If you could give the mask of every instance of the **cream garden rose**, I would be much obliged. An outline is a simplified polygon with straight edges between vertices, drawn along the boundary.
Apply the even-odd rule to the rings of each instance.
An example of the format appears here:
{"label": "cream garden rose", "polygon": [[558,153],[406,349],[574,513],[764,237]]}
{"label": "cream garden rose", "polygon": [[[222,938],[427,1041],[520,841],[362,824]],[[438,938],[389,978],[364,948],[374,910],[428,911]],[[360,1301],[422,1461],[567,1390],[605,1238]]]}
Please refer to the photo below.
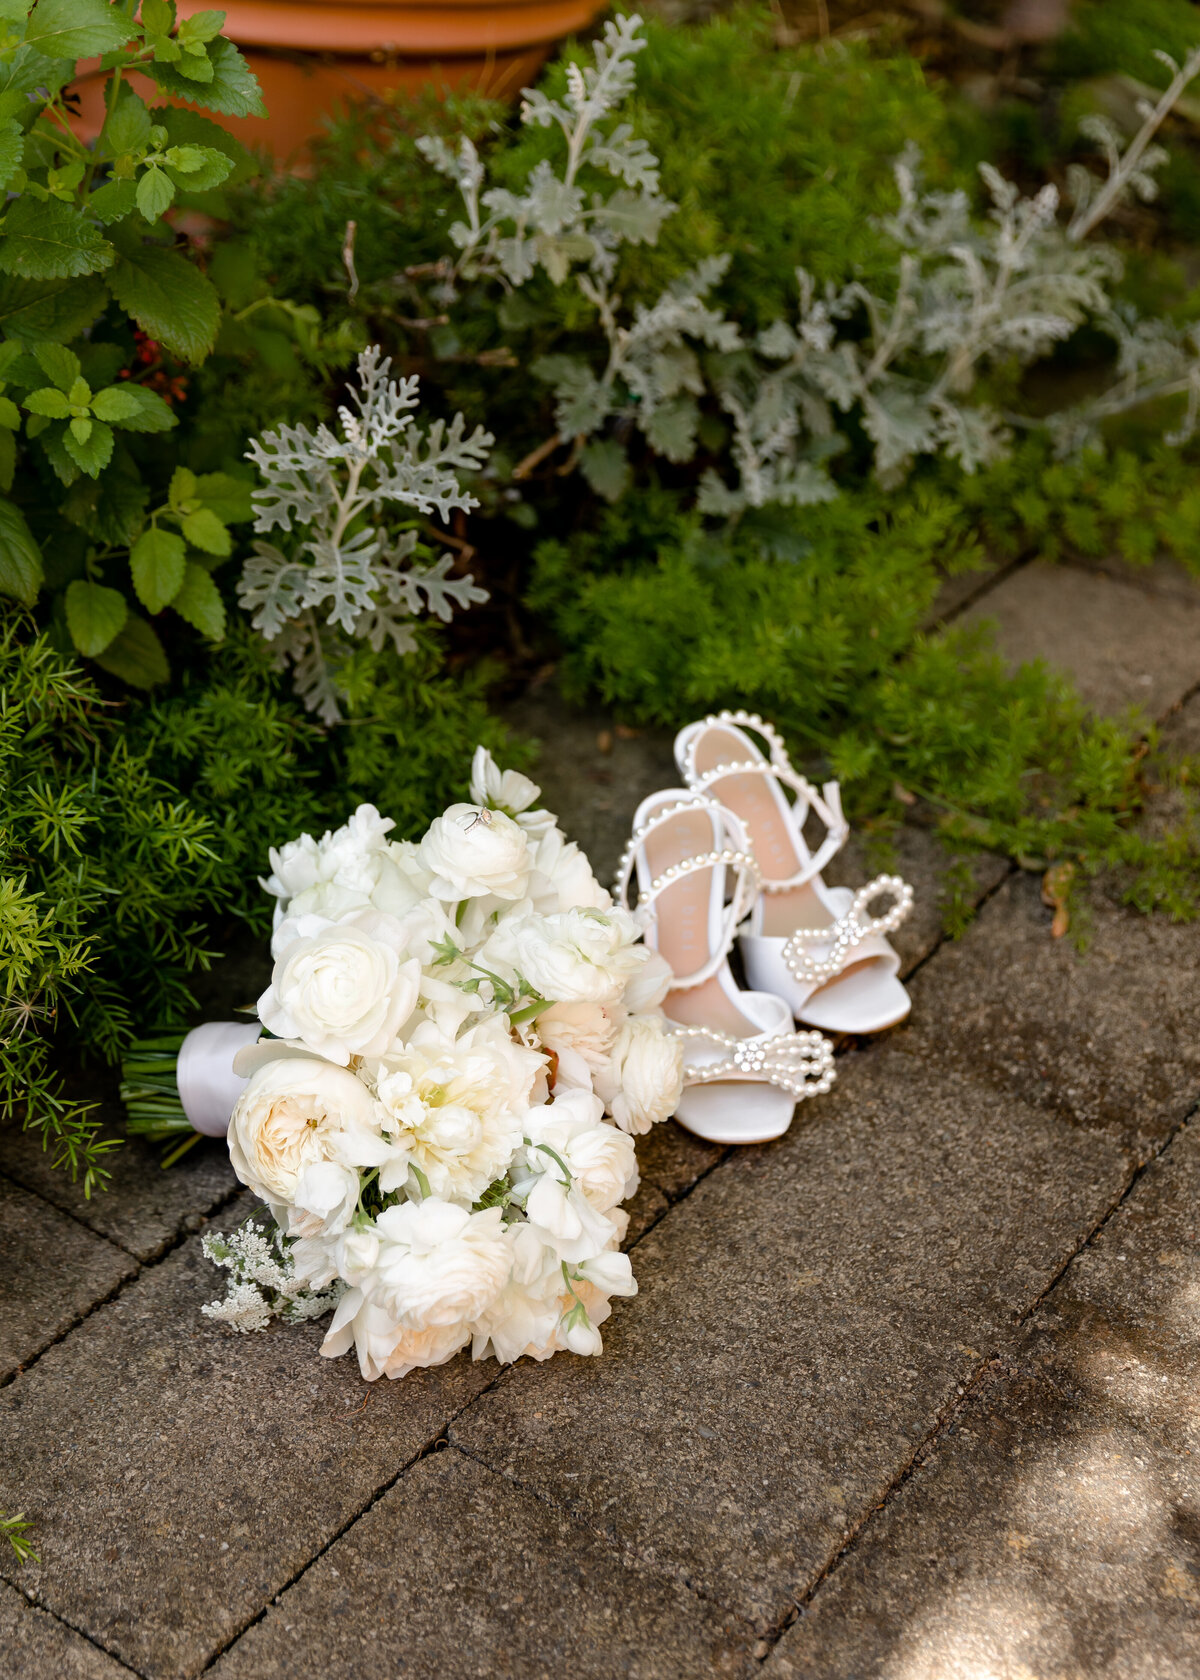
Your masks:
{"label": "cream garden rose", "polygon": [[284,945],[276,961],[270,987],[259,1000],[259,1017],[268,1029],[282,1039],[297,1041],[327,1059],[346,1065],[353,1056],[379,1056],[389,1047],[418,1002],[422,968],[414,957],[402,961],[403,932],[393,919],[368,909],[306,937],[299,936]]}
{"label": "cream garden rose", "polygon": [[388,1152],[378,1126],[378,1104],[362,1082],[345,1069],[314,1058],[295,1056],[268,1062],[251,1076],[232,1113],[228,1137],[231,1162],[240,1180],[272,1206],[291,1204],[306,1166],[331,1160],[355,1167],[376,1165]]}

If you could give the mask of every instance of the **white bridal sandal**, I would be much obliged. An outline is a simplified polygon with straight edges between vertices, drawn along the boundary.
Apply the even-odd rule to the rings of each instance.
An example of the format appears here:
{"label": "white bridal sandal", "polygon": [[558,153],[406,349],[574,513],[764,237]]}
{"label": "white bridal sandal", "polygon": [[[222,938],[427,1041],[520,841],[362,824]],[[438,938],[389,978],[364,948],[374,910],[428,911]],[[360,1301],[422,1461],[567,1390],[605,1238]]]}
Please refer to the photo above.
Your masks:
{"label": "white bridal sandal", "polygon": [[[617,876],[616,895],[627,906],[633,876],[639,886],[636,907],[646,943],[664,956],[676,979],[662,1006],[671,1027],[684,1041],[684,1088],[676,1116],[688,1130],[712,1142],[746,1144],[775,1140],[788,1129],[797,1101],[828,1091],[835,1077],[831,1044],[817,1032],[796,1032],[786,1003],[775,994],[738,990],[727,961],[738,927],[758,892],[758,874],[739,822],[711,798],[670,789],[644,799],[636,812],[632,835]],[[726,903],[727,878],[731,876],[730,902]]]}
{"label": "white bridal sandal", "polygon": [[[676,759],[689,789],[714,798],[739,818],[759,866],[762,888],[739,942],[749,984],[783,997],[798,1020],[829,1032],[865,1034],[888,1028],[908,1016],[911,1001],[898,976],[899,958],[885,936],[907,917],[914,899],[911,887],[897,875],[881,875],[857,891],[826,886],[820,873],[849,836],[836,781],[824,784],[821,794],[793,768],[778,733],[758,716],[739,711],[726,711],[684,727],[675,740]],[[802,832],[811,811],[825,827],[825,837],[811,853]],[[768,743],[768,758],[739,725],[752,729]],[[873,917],[869,908],[877,899],[891,899],[891,907]],[[798,796],[790,807],[780,784],[787,784]]]}

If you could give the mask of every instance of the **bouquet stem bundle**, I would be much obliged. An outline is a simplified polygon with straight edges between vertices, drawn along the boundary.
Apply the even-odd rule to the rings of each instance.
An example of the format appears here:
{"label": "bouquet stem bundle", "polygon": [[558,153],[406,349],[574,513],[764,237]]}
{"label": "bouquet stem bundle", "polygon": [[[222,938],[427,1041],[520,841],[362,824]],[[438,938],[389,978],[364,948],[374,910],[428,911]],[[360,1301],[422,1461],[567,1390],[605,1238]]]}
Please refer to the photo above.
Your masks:
{"label": "bouquet stem bundle", "polygon": [[173,1164],[200,1139],[201,1134],[195,1130],[183,1107],[177,1076],[178,1057],[187,1033],[177,1030],[133,1041],[122,1060],[121,1100],[126,1109],[126,1130],[131,1135],[145,1137],[152,1142],[172,1144],[161,1164],[165,1168]]}

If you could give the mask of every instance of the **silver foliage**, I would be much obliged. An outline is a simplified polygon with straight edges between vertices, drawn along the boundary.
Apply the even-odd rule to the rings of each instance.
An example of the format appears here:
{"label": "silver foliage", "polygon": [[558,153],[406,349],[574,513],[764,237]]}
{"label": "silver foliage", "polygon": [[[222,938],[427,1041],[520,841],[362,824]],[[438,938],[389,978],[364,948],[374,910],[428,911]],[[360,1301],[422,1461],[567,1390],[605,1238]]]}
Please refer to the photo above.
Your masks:
{"label": "silver foliage", "polygon": [[454,611],[487,598],[469,578],[450,577],[451,555],[422,562],[417,530],[390,531],[387,521],[392,508],[443,518],[479,504],[462,486],[458,474],[481,470],[493,440],[480,426],[468,434],[462,415],[420,428],[412,415],[419,405],[417,378],[391,380],[389,362],[376,345],[358,358],[358,388],[351,392],[352,407],[339,408],[337,429],[285,425],[251,442],[248,451],[264,482],[254,495],[256,533],[281,532],[296,539],[285,548],[268,541],[256,542],[238,584],[239,600],[257,628],[293,670],[295,683],[306,704],[329,724],[341,719],[335,670],[351,639],[364,640],[378,652],[388,641],[400,655],[415,647],[411,625],[424,612],[448,621]]}

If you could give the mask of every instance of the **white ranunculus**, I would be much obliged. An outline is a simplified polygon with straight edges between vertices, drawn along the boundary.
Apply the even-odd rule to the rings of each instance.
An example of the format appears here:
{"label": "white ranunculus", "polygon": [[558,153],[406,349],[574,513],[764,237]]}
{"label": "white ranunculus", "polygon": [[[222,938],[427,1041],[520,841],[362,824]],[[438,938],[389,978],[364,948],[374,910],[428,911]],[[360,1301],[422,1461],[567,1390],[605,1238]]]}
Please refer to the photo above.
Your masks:
{"label": "white ranunculus", "polygon": [[287,1214],[287,1233],[293,1237],[314,1238],[321,1236],[335,1236],[344,1230],[357,1209],[360,1187],[359,1173],[351,1167],[329,1160],[312,1162],[305,1166],[298,1179]]}
{"label": "white ranunculus", "polygon": [[585,1002],[557,1003],[537,1016],[533,1026],[538,1042],[557,1058],[555,1090],[575,1087],[590,1091],[594,1072],[607,1064],[624,1011],[620,1005]]}
{"label": "white ranunculus", "polygon": [[482,1313],[507,1284],[513,1259],[504,1238],[501,1211],[498,1207],[475,1213],[432,1196],[420,1203],[407,1202],[388,1208],[375,1220],[381,1247],[370,1285],[370,1296],[406,1329],[467,1325]]}
{"label": "white ranunculus", "polygon": [[280,1039],[297,1040],[316,1053],[346,1066],[353,1056],[378,1056],[388,1049],[417,1004],[421,974],[417,960],[402,961],[403,933],[393,919],[368,910],[306,938],[298,937],[285,945],[275,964],[271,987],[259,998],[258,1011],[263,1024]]}
{"label": "white ranunculus", "polygon": [[639,1134],[647,1132],[653,1124],[668,1119],[678,1106],[683,1086],[683,1040],[668,1031],[659,1015],[631,1015],[618,1030],[609,1061],[595,1072],[595,1088],[619,1127],[625,1132]]}
{"label": "white ranunculus", "polygon": [[531,833],[542,833],[554,826],[554,815],[543,809],[530,809],[540,796],[541,790],[530,778],[514,770],[500,771],[491,754],[485,747],[478,746],[474,754],[470,784],[471,799],[477,805],[499,810],[515,819],[522,828]]}
{"label": "white ranunculus", "polygon": [[303,834],[279,848],[270,848],[268,854],[272,872],[269,878],[260,880],[260,885],[284,904],[297,894],[312,888],[322,879],[323,858],[320,845],[311,835]]}
{"label": "white ranunculus", "polygon": [[542,1054],[512,1040],[505,1018],[492,1015],[452,1040],[427,1021],[411,1032],[408,1042],[362,1070],[380,1102],[384,1132],[404,1154],[405,1168],[396,1174],[385,1168],[380,1181],[385,1192],[402,1182],[409,1161],[422,1171],[434,1196],[472,1202],[504,1172],[523,1138],[523,1121],[546,1065]]}
{"label": "white ranunculus", "polygon": [[349,1167],[368,1167],[380,1164],[390,1152],[378,1129],[379,1111],[374,1097],[353,1073],[316,1058],[289,1056],[260,1065],[240,1095],[231,1118],[228,1135],[231,1162],[240,1180],[273,1206],[291,1204],[303,1169],[314,1163],[332,1160]]}
{"label": "white ranunculus", "polygon": [[269,851],[273,875],[261,884],[287,907],[290,901],[325,884],[336,883],[345,890],[362,894],[360,902],[368,902],[378,874],[378,860],[387,853],[387,835],[394,826],[393,820],[382,818],[374,806],[361,804],[345,825],[316,841],[306,834],[280,848]]}
{"label": "white ranunculus", "polygon": [[542,914],[552,914],[573,909],[610,909],[612,897],[595,878],[586,854],[556,827],[552,827],[537,840],[532,851],[532,872],[530,880],[530,898],[535,910]]}
{"label": "white ranunculus", "polygon": [[638,1177],[635,1150],[630,1136],[604,1121],[601,1100],[589,1092],[570,1089],[552,1103],[532,1110],[526,1120],[526,1134],[534,1147],[526,1151],[531,1166],[546,1172],[555,1155],[564,1162],[574,1183],[600,1213],[606,1213],[637,1190]]}
{"label": "white ranunculus", "polygon": [[652,1010],[660,1006],[674,983],[673,971],[662,955],[644,945],[636,945],[624,954],[628,965],[623,1002],[630,1013],[641,1013]]}
{"label": "white ranunculus", "polygon": [[517,900],[525,895],[531,863],[527,835],[515,821],[502,812],[475,805],[454,804],[432,823],[418,846],[419,862],[430,874],[430,891],[434,897],[450,901],[490,896],[505,900]]}
{"label": "white ranunculus", "polygon": [[416,1329],[399,1326],[386,1308],[369,1298],[357,1287],[349,1290],[339,1303],[320,1352],[326,1357],[337,1357],[355,1345],[363,1378],[371,1382],[382,1376],[398,1379],[416,1367],[431,1367],[444,1363],[469,1342],[470,1328],[460,1323]]}

